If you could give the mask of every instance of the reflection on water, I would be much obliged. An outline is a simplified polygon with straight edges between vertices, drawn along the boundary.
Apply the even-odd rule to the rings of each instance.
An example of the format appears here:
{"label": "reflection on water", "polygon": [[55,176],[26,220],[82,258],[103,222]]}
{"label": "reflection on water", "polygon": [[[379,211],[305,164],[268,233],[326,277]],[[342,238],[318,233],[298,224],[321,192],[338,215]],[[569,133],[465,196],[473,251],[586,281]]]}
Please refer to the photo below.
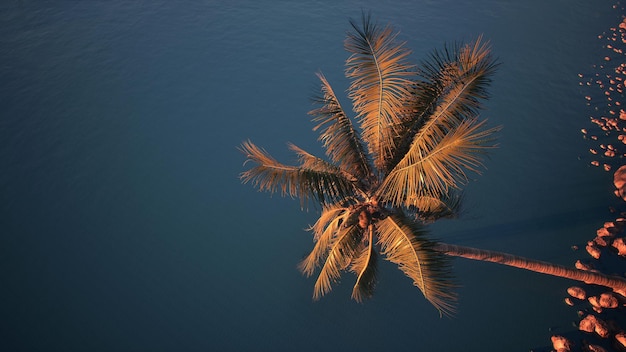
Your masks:
{"label": "reflection on water", "polygon": [[569,282],[488,264],[455,260],[455,270],[461,283],[459,314],[455,319],[436,319],[436,313],[396,268],[384,266],[376,297],[360,306],[349,301],[350,284],[338,285],[335,294],[318,303],[310,302],[311,281],[300,276],[295,266],[311,245],[305,225],[316,220],[314,210],[300,213],[297,202],[251,192],[236,179],[244,161],[235,148],[248,136],[286,162],[285,141],[298,141],[300,147],[322,156],[307,115],[318,69],[324,72],[337,91],[345,90],[343,38],[350,17],[359,17],[362,8],[369,9],[379,20],[397,25],[418,59],[447,42],[472,39],[483,32],[501,62],[484,115],[492,125],[503,125],[498,149],[493,152],[484,175],[468,184],[464,217],[431,226],[434,236],[449,242],[499,250],[571,266],[581,253],[570,250],[572,244],[584,244],[606,219],[606,206],[615,200],[610,185],[611,175],[589,165],[589,142],[579,134],[589,119],[578,73],[591,78],[599,58],[609,55],[597,36],[607,30],[607,24],[621,21],[621,10],[587,0],[549,2],[480,0],[461,4],[449,1],[340,3],[271,1],[226,3],[164,2],[8,2],[1,5],[0,48],[0,217],[1,345],[5,349],[131,350],[340,350],[459,350],[459,343],[467,351],[540,349],[548,346],[550,331],[567,332],[576,316],[562,301]]}

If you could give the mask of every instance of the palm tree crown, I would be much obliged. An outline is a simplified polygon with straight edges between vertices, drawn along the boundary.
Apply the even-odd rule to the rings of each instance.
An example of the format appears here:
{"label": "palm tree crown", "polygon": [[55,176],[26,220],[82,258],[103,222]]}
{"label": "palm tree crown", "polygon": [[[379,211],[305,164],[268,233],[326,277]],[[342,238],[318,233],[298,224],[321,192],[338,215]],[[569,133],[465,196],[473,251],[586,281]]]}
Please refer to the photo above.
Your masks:
{"label": "palm tree crown", "polygon": [[448,257],[436,249],[437,243],[429,238],[424,223],[458,212],[460,187],[467,181],[466,172],[478,172],[482,166],[481,159],[487,149],[493,147],[493,135],[497,128],[488,128],[478,114],[497,65],[488,45],[479,38],[471,43],[433,52],[420,66],[411,65],[408,60],[410,53],[391,26],[380,26],[364,15],[360,26],[351,20],[352,29],[345,41],[345,49],[351,54],[346,63],[346,76],[351,82],[348,93],[355,117],[352,121],[326,78],[320,72],[321,93],[315,100],[317,107],[310,112],[326,153],[326,159],[315,156],[294,145],[289,146],[299,159],[295,166],[282,164],[250,141],[244,142],[240,149],[254,165],[241,174],[242,181],[251,183],[259,189],[299,198],[305,204],[310,198],[321,205],[321,216],[311,228],[315,243],[313,250],[300,264],[301,271],[308,276],[320,269],[313,293],[314,300],[331,291],[331,284],[337,281],[342,271],[353,271],[357,276],[351,297],[358,301],[371,296],[376,280],[376,263],[379,256],[396,264],[442,314],[453,312],[456,298]]}

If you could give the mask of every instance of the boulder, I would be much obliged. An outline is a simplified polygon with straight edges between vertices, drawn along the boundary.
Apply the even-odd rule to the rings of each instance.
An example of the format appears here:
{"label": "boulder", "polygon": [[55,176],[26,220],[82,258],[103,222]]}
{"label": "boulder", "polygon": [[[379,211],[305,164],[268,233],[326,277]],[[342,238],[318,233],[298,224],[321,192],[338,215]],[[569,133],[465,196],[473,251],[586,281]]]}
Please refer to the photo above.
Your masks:
{"label": "boulder", "polygon": [[624,332],[620,332],[615,335],[615,338],[618,344],[622,346],[620,347],[626,348],[626,333]]}
{"label": "boulder", "polygon": [[603,338],[607,338],[609,335],[608,327],[606,323],[602,320],[590,314],[580,321],[579,326],[579,330],[591,333],[595,332],[598,335]]}
{"label": "boulder", "polygon": [[551,338],[553,349],[557,351],[558,352],[569,352],[571,351],[573,347],[573,343],[571,341],[564,337],[559,335],[553,335]]}
{"label": "boulder", "polygon": [[590,344],[587,345],[587,350],[590,352],[606,352],[608,351],[604,348],[598,345]]}
{"label": "boulder", "polygon": [[601,254],[601,252],[594,242],[591,241],[587,243],[586,249],[587,251],[593,258],[598,259],[600,258]]}
{"label": "boulder", "polygon": [[592,307],[595,312],[600,313],[602,312],[602,308],[600,304],[599,299],[597,296],[592,296],[588,298],[588,300]]}
{"label": "boulder", "polygon": [[624,238],[620,237],[621,238],[617,238],[613,241],[612,246],[618,251],[618,255],[622,256],[626,256],[626,243],[624,242]]}
{"label": "boulder", "polygon": [[568,294],[573,297],[578,299],[582,300],[586,299],[586,293],[584,289],[580,287],[574,286],[567,288],[567,290]]}
{"label": "boulder", "polygon": [[609,244],[610,238],[609,236],[602,237],[598,236],[594,238],[593,242],[597,245],[601,247],[605,247]]}
{"label": "boulder", "polygon": [[619,304],[617,297],[611,293],[602,293],[599,298],[598,301],[599,305],[603,308],[611,308],[609,309],[617,308]]}
{"label": "boulder", "polygon": [[593,271],[594,269],[593,265],[586,263],[584,263],[579,260],[577,260],[575,264],[575,267],[580,270],[589,271]]}
{"label": "boulder", "polygon": [[[614,221],[610,222],[605,222],[604,226],[603,226],[610,235],[614,235],[618,233],[623,230],[624,224],[624,219],[619,218]],[[600,235],[600,229],[599,231],[598,229],[598,235]],[[601,231],[603,234],[604,232],[605,231]]]}
{"label": "boulder", "polygon": [[597,230],[597,236],[600,237],[610,236],[609,228],[605,227],[603,227]]}
{"label": "boulder", "polygon": [[622,199],[626,201],[626,165],[622,165],[614,174],[614,186],[616,187],[618,196],[622,198]]}

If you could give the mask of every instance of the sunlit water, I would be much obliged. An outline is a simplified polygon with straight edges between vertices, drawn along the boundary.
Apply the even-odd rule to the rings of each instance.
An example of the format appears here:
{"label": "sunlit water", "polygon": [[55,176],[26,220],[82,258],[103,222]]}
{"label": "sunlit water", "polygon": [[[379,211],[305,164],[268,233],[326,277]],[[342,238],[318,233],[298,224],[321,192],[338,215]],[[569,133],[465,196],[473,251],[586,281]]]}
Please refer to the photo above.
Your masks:
{"label": "sunlit water", "polygon": [[300,212],[299,202],[258,193],[238,181],[244,158],[235,148],[248,137],[286,162],[288,140],[314,153],[322,154],[306,112],[311,108],[309,99],[318,84],[314,72],[322,70],[339,93],[347,88],[343,64],[347,56],[342,46],[349,18],[358,18],[363,8],[400,29],[417,62],[445,42],[472,39],[483,33],[502,63],[493,83],[485,113],[492,126],[503,125],[498,147],[486,162],[487,169],[468,184],[464,217],[432,225],[433,236],[448,242],[509,252],[567,265],[586,255],[569,247],[584,244],[611,215],[611,175],[589,165],[588,143],[579,130],[588,126],[590,112],[577,73],[590,74],[605,54],[597,35],[620,23],[622,13],[603,1],[481,1],[345,1],[231,1],[115,1],[97,2],[11,1],[0,4],[0,350],[211,350],[515,351],[548,350],[550,334],[574,331],[575,310],[562,303],[569,281],[462,259],[454,260],[461,295],[457,317],[442,320],[407,278],[391,265],[382,265],[376,297],[362,305],[350,301],[351,275],[319,303],[310,300],[314,280],[301,277],[295,266],[313,245],[305,227],[315,221],[316,211]]}

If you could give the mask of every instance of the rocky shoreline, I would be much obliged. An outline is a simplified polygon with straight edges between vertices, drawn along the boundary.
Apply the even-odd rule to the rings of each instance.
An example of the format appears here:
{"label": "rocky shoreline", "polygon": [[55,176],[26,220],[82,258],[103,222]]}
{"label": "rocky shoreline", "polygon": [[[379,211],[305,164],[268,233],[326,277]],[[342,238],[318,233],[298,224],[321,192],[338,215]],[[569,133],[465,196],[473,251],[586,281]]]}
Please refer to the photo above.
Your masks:
{"label": "rocky shoreline", "polygon": [[[595,66],[596,73],[590,77],[579,73],[580,85],[599,88],[601,93],[586,95],[587,106],[595,105],[595,113],[601,114],[590,118],[593,125],[588,129],[582,128],[583,136],[598,145],[588,150],[596,159],[590,162],[590,166],[600,168],[607,172],[613,172],[613,184],[615,188],[615,195],[624,201],[620,205],[609,207],[614,219],[604,223],[596,232],[595,236],[582,246],[571,246],[575,250],[579,250],[585,255],[575,263],[575,267],[580,270],[598,271],[611,275],[624,276],[624,265],[626,258],[626,166],[623,160],[626,155],[626,105],[622,107],[626,78],[626,61],[624,57],[626,50],[626,17],[622,22],[608,32],[598,36],[598,39],[606,41],[605,47],[609,52],[602,60],[602,64]],[[611,351],[626,351],[626,317],[623,311],[626,306],[626,292],[615,292],[603,287],[588,285],[569,286],[564,302],[575,309],[577,319],[572,322],[574,329],[567,333],[551,335],[552,350],[557,352],[580,351],[606,352]],[[614,4],[613,8],[623,12],[623,7]]]}

